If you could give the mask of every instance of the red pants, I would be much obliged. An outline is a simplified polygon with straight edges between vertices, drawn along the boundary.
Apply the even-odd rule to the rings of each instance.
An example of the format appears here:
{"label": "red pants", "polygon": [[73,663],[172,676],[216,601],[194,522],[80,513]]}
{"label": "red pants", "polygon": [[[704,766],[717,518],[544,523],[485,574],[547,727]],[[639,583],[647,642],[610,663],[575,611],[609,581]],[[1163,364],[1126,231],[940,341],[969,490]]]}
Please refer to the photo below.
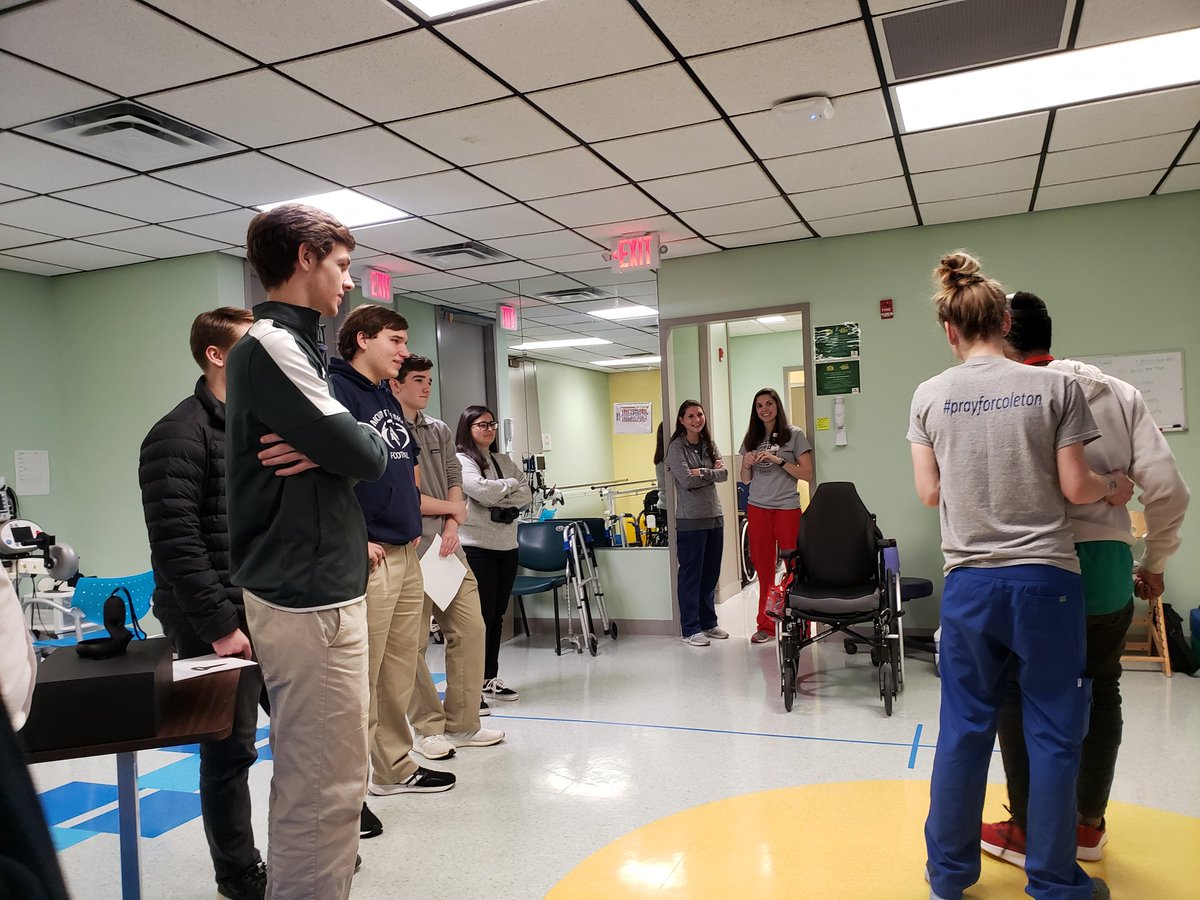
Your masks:
{"label": "red pants", "polygon": [[749,527],[748,537],[750,557],[759,579],[759,597],[757,621],[757,628],[774,634],[775,622],[765,614],[766,599],[775,582],[775,575],[779,552],[792,550],[796,548],[801,513],[801,509],[766,509],[747,504],[746,510]]}

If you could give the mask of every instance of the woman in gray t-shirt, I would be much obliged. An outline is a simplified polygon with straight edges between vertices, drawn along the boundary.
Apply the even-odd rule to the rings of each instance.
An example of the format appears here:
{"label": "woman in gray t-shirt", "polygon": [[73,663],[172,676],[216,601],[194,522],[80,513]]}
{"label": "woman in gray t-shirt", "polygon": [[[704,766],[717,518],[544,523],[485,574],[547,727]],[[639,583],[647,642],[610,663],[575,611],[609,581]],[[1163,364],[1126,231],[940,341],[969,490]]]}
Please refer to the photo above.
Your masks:
{"label": "woman in gray t-shirt", "polygon": [[749,553],[760,583],[756,633],[751,638],[752,643],[765,643],[774,637],[774,624],[766,612],[767,599],[775,584],[775,574],[779,551],[793,550],[796,546],[801,512],[797,487],[798,480],[810,482],[813,475],[812,449],[802,429],[789,424],[781,399],[774,389],[764,388],[755,393],[748,428],[740,449],[741,460],[740,481],[748,483],[747,517],[749,529]]}

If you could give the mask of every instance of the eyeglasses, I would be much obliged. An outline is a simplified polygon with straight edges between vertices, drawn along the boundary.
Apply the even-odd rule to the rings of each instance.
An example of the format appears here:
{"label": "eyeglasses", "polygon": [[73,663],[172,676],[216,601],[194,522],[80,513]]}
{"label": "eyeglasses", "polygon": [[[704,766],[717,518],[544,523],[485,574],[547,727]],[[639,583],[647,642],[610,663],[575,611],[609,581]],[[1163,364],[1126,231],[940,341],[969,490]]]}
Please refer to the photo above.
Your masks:
{"label": "eyeglasses", "polygon": [[498,427],[498,423],[495,421],[488,421],[486,422],[478,421],[473,423],[472,427],[479,428],[490,431],[495,431]]}

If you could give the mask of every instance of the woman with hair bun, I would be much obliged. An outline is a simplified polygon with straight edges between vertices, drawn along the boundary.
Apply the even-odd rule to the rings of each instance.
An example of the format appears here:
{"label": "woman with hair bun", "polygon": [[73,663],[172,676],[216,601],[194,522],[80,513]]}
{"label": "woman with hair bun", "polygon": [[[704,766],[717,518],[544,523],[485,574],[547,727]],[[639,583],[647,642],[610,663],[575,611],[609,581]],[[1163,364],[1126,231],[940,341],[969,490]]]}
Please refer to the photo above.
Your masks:
{"label": "woman with hair bun", "polygon": [[909,431],[917,493],[925,505],[939,508],[946,577],[941,606],[941,695],[940,726],[931,782],[931,803],[925,831],[931,897],[955,900],[980,877],[979,838],[987,773],[996,734],[998,712],[1011,666],[1016,667],[1031,761],[1026,861],[1030,895],[1043,899],[1109,897],[1105,883],[1088,877],[1076,862],[1075,780],[1090,701],[1090,680],[1086,678],[1083,587],[1064,502],[1125,504],[1133,485],[1121,472],[1100,475],[1088,469],[1083,450],[1099,433],[1079,386],[1059,372],[1017,364],[1005,358],[1003,340],[1012,323],[1002,287],[982,273],[977,259],[961,249],[943,257],[934,272],[939,287],[933,299],[939,323],[959,364],[921,384],[913,395]]}

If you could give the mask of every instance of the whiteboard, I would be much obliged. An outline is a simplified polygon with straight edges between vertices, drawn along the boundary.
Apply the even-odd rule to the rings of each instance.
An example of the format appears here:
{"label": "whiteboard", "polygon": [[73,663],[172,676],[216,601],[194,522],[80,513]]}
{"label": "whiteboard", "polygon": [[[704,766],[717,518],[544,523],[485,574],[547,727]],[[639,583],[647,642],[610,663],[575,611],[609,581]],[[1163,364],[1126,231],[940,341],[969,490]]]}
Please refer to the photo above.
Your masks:
{"label": "whiteboard", "polygon": [[1184,386],[1183,353],[1178,351],[1121,354],[1104,356],[1076,357],[1081,361],[1094,365],[1107,374],[1127,382],[1140,390],[1154,421],[1162,431],[1183,431],[1187,429],[1187,422]]}

